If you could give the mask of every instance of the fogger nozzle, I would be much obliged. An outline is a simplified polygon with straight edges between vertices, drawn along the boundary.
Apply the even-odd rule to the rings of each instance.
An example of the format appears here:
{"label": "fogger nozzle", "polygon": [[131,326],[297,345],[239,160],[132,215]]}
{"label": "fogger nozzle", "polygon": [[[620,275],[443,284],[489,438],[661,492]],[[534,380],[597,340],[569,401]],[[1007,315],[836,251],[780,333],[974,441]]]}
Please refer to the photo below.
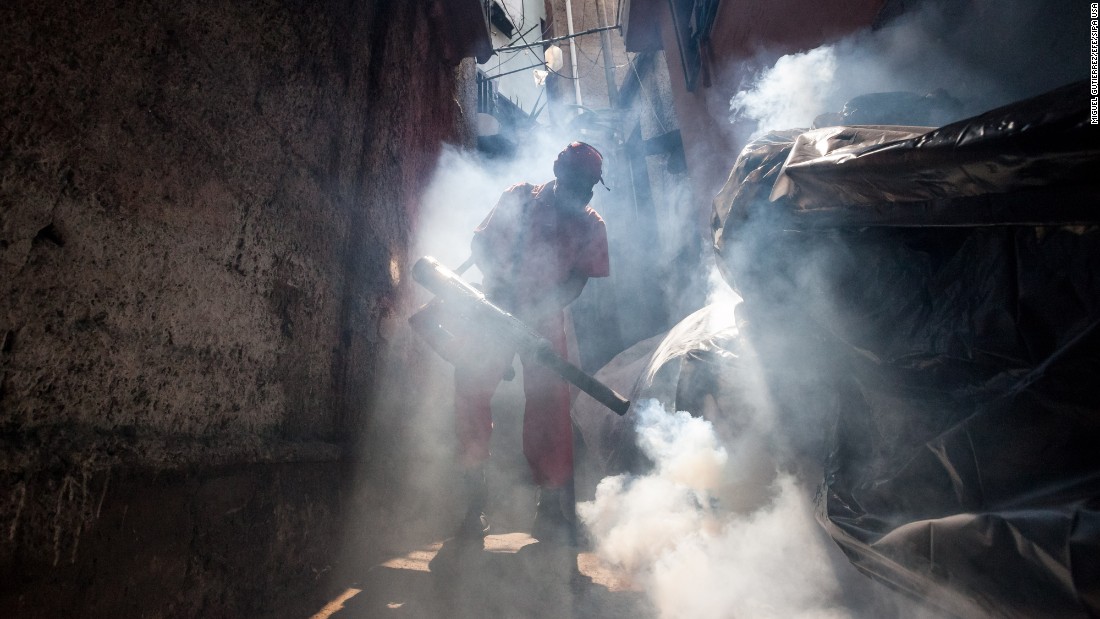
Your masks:
{"label": "fogger nozzle", "polygon": [[481,292],[430,256],[421,257],[412,267],[413,279],[441,299],[463,319],[472,323],[474,328],[503,339],[523,353],[527,354],[619,415],[625,415],[631,405],[629,401],[606,385],[558,355],[548,341],[513,315],[494,304]]}

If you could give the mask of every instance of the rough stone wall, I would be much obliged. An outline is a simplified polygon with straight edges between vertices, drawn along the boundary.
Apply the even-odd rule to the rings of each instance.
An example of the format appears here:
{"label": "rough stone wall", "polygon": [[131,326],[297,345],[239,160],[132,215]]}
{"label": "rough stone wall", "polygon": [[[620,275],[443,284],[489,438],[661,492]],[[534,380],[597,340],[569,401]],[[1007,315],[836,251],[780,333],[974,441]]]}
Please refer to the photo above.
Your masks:
{"label": "rough stone wall", "polygon": [[465,73],[440,61],[426,3],[249,0],[223,4],[153,0],[110,4],[56,0],[8,3],[0,12],[0,335],[0,615],[6,616],[114,616],[137,596],[148,616],[247,615],[323,564],[341,522],[343,457],[362,436],[388,330],[401,306],[407,241],[414,225],[417,193],[443,142],[470,140],[460,102],[469,96]]}

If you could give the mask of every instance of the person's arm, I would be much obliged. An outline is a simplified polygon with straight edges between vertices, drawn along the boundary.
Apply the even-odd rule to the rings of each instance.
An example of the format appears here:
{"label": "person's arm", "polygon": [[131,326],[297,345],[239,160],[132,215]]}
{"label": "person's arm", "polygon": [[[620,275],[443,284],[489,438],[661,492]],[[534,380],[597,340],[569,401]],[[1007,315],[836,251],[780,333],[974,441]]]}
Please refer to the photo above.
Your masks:
{"label": "person's arm", "polygon": [[558,287],[555,295],[554,304],[559,309],[563,309],[579,297],[588,280],[588,276],[573,269],[570,274],[569,278]]}
{"label": "person's arm", "polygon": [[515,248],[525,202],[529,198],[533,185],[521,183],[508,188],[501,196],[492,210],[475,230],[471,245],[471,250],[476,264],[483,275],[485,286],[507,285],[514,258]]}

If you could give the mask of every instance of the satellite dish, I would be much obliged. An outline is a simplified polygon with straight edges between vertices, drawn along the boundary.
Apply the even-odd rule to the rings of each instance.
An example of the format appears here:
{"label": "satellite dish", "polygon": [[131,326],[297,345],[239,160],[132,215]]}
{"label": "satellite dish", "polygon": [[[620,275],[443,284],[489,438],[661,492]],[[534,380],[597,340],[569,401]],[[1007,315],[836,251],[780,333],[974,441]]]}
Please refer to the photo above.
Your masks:
{"label": "satellite dish", "polygon": [[560,47],[556,45],[552,45],[544,51],[544,61],[547,67],[552,71],[557,71],[561,69],[563,65],[563,60],[562,51]]}

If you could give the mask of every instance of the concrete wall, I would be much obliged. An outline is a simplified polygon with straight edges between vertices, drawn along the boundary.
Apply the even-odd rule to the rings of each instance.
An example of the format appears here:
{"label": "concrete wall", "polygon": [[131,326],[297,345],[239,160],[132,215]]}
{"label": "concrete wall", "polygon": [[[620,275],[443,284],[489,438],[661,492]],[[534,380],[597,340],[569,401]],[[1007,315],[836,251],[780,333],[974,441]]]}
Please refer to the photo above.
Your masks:
{"label": "concrete wall", "polygon": [[669,323],[674,324],[705,303],[706,283],[699,280],[704,238],[697,225],[697,207],[677,135],[679,125],[664,51],[634,54],[630,76],[622,84],[621,99],[624,132],[628,139],[622,154],[630,157],[635,181],[631,191],[640,211],[650,210],[656,238],[648,252],[654,256],[651,279],[662,282]]}
{"label": "concrete wall", "polygon": [[696,218],[702,229],[706,229],[710,215],[710,201],[728,177],[729,171],[748,136],[741,128],[729,123],[729,99],[754,69],[753,62],[758,54],[772,57],[813,48],[862,28],[870,26],[882,5],[882,0],[832,0],[811,3],[797,0],[763,3],[747,3],[725,0],[719,4],[711,31],[709,52],[710,86],[704,85],[702,78],[692,93],[688,91],[671,12],[667,2],[658,10],[662,43],[665,52],[688,164],[700,206]]}
{"label": "concrete wall", "polygon": [[[601,36],[597,34],[589,34],[572,38],[577,59],[577,77],[580,81],[583,105],[591,109],[602,110],[610,107],[604,57],[601,48]],[[595,0],[572,0],[573,29],[575,33],[602,27],[603,22]],[[616,85],[621,84],[629,71],[627,56],[620,33],[612,29],[608,34]],[[547,36],[560,37],[569,35],[565,0],[548,0],[552,32]],[[553,83],[554,93],[560,103],[575,104],[575,92],[572,80],[559,78]],[[619,12],[619,0],[603,0],[604,10],[607,26],[614,26]],[[564,65],[560,72],[564,76],[573,77],[570,54],[570,40],[556,43],[562,49]]]}
{"label": "concrete wall", "polygon": [[371,448],[369,409],[387,337],[402,316],[407,242],[415,225],[418,192],[443,142],[467,143],[471,137],[462,106],[473,105],[471,61],[455,68],[440,61],[426,3],[242,1],[224,5],[153,0],[112,5],[59,0],[12,3],[0,16],[0,299],[0,614],[7,616],[215,616],[260,613],[283,593],[323,572],[345,509],[346,459]]}

